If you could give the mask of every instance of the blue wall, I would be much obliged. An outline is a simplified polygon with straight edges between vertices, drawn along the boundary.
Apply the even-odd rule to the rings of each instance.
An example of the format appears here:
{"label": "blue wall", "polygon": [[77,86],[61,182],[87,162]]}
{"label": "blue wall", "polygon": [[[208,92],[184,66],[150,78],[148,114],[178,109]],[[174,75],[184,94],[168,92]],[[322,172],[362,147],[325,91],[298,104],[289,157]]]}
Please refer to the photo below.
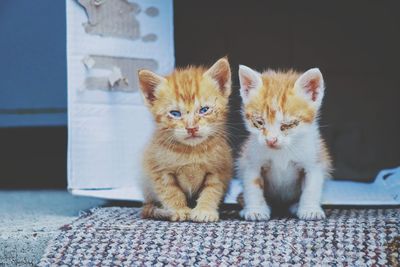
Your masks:
{"label": "blue wall", "polygon": [[0,0],[0,126],[66,125],[67,90],[66,73],[66,29],[65,0]]}

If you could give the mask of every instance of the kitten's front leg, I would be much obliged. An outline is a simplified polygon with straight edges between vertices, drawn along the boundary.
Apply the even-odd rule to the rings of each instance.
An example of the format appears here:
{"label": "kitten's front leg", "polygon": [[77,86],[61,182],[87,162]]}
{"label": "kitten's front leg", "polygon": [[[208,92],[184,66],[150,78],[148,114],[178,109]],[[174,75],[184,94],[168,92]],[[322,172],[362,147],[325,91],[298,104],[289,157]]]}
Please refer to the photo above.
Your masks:
{"label": "kitten's front leg", "polygon": [[264,182],[263,177],[261,177],[260,169],[246,169],[243,173],[243,189],[244,205],[244,209],[240,211],[240,216],[245,219],[252,221],[269,220],[271,213],[270,208],[266,202],[264,195]]}
{"label": "kitten's front leg", "polygon": [[177,183],[176,179],[171,173],[166,173],[161,176],[157,181],[156,179],[154,186],[161,203],[163,207],[170,211],[172,215],[171,214],[170,221],[183,221],[188,219],[191,210],[188,206],[186,196]]}
{"label": "kitten's front leg", "polygon": [[190,216],[191,220],[198,222],[214,222],[219,220],[218,207],[223,196],[227,186],[224,181],[229,179],[222,180],[220,174],[208,174],[205,178],[203,188],[197,200],[196,206],[191,212]]}
{"label": "kitten's front leg", "polygon": [[297,215],[300,219],[311,220],[319,220],[325,218],[325,214],[323,210],[320,205],[322,191],[323,187],[324,179],[324,174],[323,170],[319,167],[314,167],[306,171],[306,175],[305,176],[304,183],[297,210]]}

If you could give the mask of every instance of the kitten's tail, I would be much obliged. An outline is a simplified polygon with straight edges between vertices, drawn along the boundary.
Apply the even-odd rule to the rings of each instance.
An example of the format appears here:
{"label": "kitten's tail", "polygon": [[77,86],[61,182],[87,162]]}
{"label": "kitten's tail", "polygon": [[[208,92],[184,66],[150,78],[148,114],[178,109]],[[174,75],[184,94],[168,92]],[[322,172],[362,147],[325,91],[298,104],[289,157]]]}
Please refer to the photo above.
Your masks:
{"label": "kitten's tail", "polygon": [[142,210],[142,218],[164,219],[168,219],[172,216],[171,212],[165,209],[159,207],[153,203],[144,203]]}

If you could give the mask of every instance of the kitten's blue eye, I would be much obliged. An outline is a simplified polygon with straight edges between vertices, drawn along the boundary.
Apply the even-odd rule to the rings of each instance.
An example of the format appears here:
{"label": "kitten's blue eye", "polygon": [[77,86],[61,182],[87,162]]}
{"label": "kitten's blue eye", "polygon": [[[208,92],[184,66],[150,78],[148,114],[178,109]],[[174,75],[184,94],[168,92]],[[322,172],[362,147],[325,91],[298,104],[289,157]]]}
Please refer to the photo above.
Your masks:
{"label": "kitten's blue eye", "polygon": [[173,117],[176,118],[180,118],[181,116],[181,112],[176,110],[172,110],[168,113]]}
{"label": "kitten's blue eye", "polygon": [[205,106],[206,107],[202,107],[199,111],[200,114],[205,114],[209,109],[209,107]]}

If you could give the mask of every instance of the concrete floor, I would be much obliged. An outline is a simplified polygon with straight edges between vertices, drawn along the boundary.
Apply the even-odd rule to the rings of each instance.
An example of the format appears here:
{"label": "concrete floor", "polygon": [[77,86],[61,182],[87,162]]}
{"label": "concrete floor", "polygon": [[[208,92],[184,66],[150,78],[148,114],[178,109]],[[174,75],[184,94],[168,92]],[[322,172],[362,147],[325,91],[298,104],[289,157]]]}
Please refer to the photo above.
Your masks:
{"label": "concrete floor", "polygon": [[94,207],[105,205],[106,201],[94,198],[80,197],[73,196],[65,191],[0,191],[0,266],[36,266],[43,253],[48,241],[57,234],[57,229],[70,222],[79,215],[80,211],[88,210]]}

